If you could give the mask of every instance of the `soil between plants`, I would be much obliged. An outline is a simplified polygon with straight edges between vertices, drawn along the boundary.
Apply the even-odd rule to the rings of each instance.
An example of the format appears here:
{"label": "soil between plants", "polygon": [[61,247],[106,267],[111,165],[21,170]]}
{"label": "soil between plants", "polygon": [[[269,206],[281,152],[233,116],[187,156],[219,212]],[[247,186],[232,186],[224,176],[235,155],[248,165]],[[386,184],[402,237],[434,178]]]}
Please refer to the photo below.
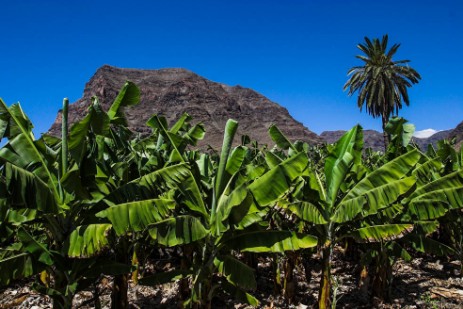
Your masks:
{"label": "soil between plants", "polygon": [[[363,291],[358,286],[359,273],[357,263],[350,262],[340,259],[338,254],[333,264],[332,273],[336,288],[337,308],[410,308],[463,308],[463,280],[460,274],[460,265],[458,261],[447,261],[426,257],[415,258],[410,264],[400,260],[394,265],[394,278],[391,290],[391,300],[387,302],[382,302],[377,299],[371,299],[368,295],[368,291]],[[316,308],[320,273],[320,265],[318,260],[314,258],[305,262],[307,269],[300,265],[296,267],[297,286],[293,301],[290,305],[283,297],[281,292],[275,290],[270,259],[260,258],[256,274],[258,290],[251,292],[260,302],[259,308]],[[131,308],[178,308],[178,283],[172,283],[151,287],[147,286],[135,285],[131,283],[129,287],[129,302]],[[19,281],[9,287],[0,290],[0,309],[13,308],[33,309],[52,308],[52,303],[49,297],[38,294],[30,289],[31,282]],[[212,308],[224,308],[247,309],[253,307],[237,302],[219,291],[218,296],[213,299]],[[72,307],[85,309],[94,308],[93,295],[92,291],[82,291],[75,296]],[[102,308],[110,308],[111,278],[105,276],[98,286]]]}

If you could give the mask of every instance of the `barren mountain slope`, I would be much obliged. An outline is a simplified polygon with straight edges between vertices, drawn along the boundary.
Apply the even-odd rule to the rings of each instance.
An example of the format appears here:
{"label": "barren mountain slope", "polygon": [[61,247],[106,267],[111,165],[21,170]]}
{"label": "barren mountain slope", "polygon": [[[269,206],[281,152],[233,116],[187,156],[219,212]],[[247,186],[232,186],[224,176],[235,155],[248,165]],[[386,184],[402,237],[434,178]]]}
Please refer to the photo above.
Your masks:
{"label": "barren mountain slope", "polygon": [[[271,124],[275,124],[292,140],[302,140],[312,144],[323,143],[322,139],[290,116],[287,110],[258,93],[250,89],[239,86],[230,86],[210,81],[192,72],[182,69],[141,70],[137,69],[123,69],[105,65],[99,69],[86,85],[83,97],[69,107],[69,118],[71,123],[84,117],[92,96],[98,96],[102,105],[106,110],[112,102],[125,81],[129,80],[138,85],[141,91],[141,104],[125,109],[130,127],[134,132],[147,133],[151,130],[144,124],[154,114],[163,114],[171,124],[185,112],[189,113],[193,118],[193,123],[204,122],[206,129],[206,136],[201,145],[208,144],[218,149],[221,145],[224,127],[227,120],[231,118],[239,122],[238,136],[242,134],[247,134],[253,139],[265,144],[273,145],[267,133],[268,128]],[[61,113],[59,113],[49,132],[55,135],[59,134],[61,125]]]}

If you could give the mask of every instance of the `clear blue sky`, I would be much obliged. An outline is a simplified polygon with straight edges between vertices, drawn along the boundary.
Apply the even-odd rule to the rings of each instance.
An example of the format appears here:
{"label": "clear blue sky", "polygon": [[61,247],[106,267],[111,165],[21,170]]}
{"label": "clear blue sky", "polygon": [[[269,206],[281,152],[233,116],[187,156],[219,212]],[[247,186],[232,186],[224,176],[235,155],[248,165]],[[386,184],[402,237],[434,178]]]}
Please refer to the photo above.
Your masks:
{"label": "clear blue sky", "polygon": [[365,128],[380,129],[380,119],[374,119],[357,108],[355,97],[348,97],[342,89],[349,68],[360,63],[354,56],[361,52],[355,47],[366,37],[379,37],[388,32],[391,43],[402,43],[395,59],[411,59],[411,64],[422,76],[422,81],[410,90],[411,106],[403,109],[400,114],[416,125],[418,130],[433,128],[439,130],[453,128],[463,120],[463,0],[419,1],[348,1],[297,0],[265,1],[211,1],[98,1],[82,0],[76,1],[22,0],[18,1],[3,1],[0,22],[0,95],[8,105],[19,101],[36,127],[36,134],[47,131],[61,106],[62,98],[68,96],[72,103],[81,96],[86,83],[100,65],[107,64],[121,67],[154,69],[176,67],[187,68],[213,81],[252,88],[287,108],[292,115],[317,134],[325,130],[348,129],[359,122]]}

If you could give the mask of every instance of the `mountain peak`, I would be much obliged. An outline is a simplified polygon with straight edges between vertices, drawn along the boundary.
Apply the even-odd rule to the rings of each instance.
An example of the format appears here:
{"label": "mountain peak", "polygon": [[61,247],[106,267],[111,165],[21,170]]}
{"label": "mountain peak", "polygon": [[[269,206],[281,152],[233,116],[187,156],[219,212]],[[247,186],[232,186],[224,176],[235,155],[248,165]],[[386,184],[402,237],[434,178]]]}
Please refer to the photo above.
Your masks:
{"label": "mountain peak", "polygon": [[[91,101],[91,97],[95,95],[99,97],[101,104],[106,110],[115,98],[119,90],[127,80],[134,82],[140,89],[141,95],[140,104],[126,109],[126,114],[130,130],[146,134],[152,130],[144,124],[154,114],[164,115],[172,125],[185,111],[191,115],[194,123],[203,122],[206,128],[206,135],[203,144],[208,144],[215,148],[221,148],[224,128],[227,120],[231,118],[239,122],[238,136],[245,133],[258,142],[273,145],[267,131],[271,124],[275,124],[292,140],[301,140],[314,144],[323,143],[322,139],[291,117],[286,109],[253,90],[239,86],[231,86],[213,82],[188,70],[180,68],[167,68],[156,70],[132,69],[103,65],[96,72],[86,84],[82,98],[69,106],[69,119],[71,123],[83,118]],[[58,135],[61,127],[61,118],[59,114],[50,130],[51,134]]]}

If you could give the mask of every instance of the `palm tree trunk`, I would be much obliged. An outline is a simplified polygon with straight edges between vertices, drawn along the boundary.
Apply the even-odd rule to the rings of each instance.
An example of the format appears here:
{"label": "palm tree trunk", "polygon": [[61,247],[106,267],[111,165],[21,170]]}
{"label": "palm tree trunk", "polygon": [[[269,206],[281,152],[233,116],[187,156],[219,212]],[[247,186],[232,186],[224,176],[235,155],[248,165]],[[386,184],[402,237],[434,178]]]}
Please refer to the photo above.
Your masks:
{"label": "palm tree trunk", "polygon": [[390,139],[389,135],[386,131],[385,129],[388,122],[388,116],[384,113],[383,112],[382,119],[382,126],[383,132],[384,146],[384,150],[386,153],[389,143],[390,143]]}
{"label": "palm tree trunk", "polygon": [[68,156],[67,158],[68,152],[68,108],[69,102],[68,98],[64,98],[63,102],[62,119],[62,160],[61,171],[60,171],[62,176],[67,172],[68,168]]}

